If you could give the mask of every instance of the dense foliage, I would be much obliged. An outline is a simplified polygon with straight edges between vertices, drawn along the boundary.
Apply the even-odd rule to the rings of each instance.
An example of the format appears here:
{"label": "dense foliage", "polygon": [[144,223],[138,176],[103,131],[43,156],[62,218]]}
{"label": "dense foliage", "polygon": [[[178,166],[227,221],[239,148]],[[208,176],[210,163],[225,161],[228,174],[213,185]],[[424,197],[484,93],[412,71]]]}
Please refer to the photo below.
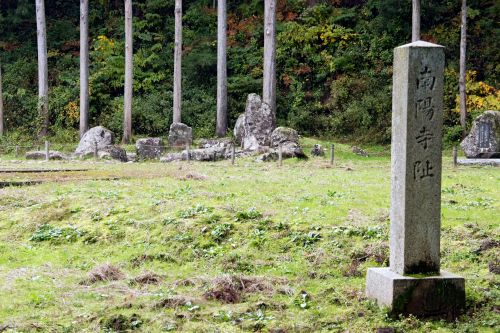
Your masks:
{"label": "dense foliage", "polygon": [[[296,127],[302,134],[341,137],[365,141],[387,142],[390,136],[392,48],[410,41],[411,0],[280,0],[278,8],[278,123]],[[172,82],[173,72],[174,0],[136,0],[134,4],[134,85],[133,126],[135,135],[166,135],[172,117]],[[37,71],[35,4],[30,0],[2,0],[0,4],[0,60],[4,74],[4,89],[6,109],[6,128],[36,134]],[[196,136],[213,136],[215,129],[216,85],[216,11],[213,7],[214,0],[184,0],[183,117],[183,121],[194,127]],[[90,2],[91,69],[90,73],[90,124],[107,126],[116,133],[121,133],[123,105],[124,59],[123,1],[98,0]],[[63,0],[46,1],[49,64],[51,125],[53,133],[77,133],[79,105],[79,2]],[[263,32],[263,0],[232,1],[228,3],[228,40],[229,108],[231,125],[243,110],[247,93],[261,92]],[[468,53],[470,108],[473,113],[500,107],[498,84],[500,71],[499,42],[499,22],[500,2],[493,0],[469,0]],[[450,141],[459,138],[457,105],[460,22],[460,0],[434,1],[422,0],[423,39],[446,46],[447,60],[445,96],[446,136]]]}

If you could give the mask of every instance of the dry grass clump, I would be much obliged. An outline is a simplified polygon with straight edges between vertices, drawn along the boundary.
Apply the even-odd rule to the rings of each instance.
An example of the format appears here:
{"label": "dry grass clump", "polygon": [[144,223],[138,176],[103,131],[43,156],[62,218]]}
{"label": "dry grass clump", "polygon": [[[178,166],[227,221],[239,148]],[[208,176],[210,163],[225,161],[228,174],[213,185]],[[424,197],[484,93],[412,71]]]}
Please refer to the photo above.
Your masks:
{"label": "dry grass clump", "polygon": [[204,295],[205,298],[209,300],[217,300],[226,303],[232,304],[239,303],[244,295],[244,294],[255,293],[260,293],[271,294],[274,290],[276,285],[280,285],[284,284],[284,280],[273,279],[262,277],[236,276],[235,275],[225,275],[214,278],[211,282],[209,289]]}
{"label": "dry grass clump", "polygon": [[144,272],[136,277],[133,281],[139,284],[159,284],[163,279],[164,278],[160,275],[152,272]]}
{"label": "dry grass clump", "polygon": [[199,303],[196,299],[191,297],[180,295],[176,295],[169,297],[162,300],[158,303],[156,305],[157,308],[177,308],[183,306],[189,305],[190,304]]}
{"label": "dry grass clump", "polygon": [[125,275],[119,268],[109,263],[105,263],[96,267],[89,273],[88,278],[83,281],[82,280],[82,284],[90,284],[103,281],[115,281],[123,279]]}

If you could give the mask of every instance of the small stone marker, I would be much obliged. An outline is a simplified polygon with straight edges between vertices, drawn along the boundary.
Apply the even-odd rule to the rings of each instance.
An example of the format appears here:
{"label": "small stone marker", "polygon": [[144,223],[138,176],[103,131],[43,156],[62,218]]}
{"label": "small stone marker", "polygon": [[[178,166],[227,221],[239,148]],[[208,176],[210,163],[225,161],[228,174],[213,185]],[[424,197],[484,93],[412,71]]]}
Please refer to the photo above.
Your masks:
{"label": "small stone marker", "polygon": [[332,165],[333,167],[334,163],[335,147],[333,143],[331,146],[331,154],[330,165]]}
{"label": "small stone marker", "polygon": [[411,314],[422,317],[435,317],[452,319],[459,315],[465,304],[465,283],[463,278],[440,270],[441,180],[442,156],[442,144],[444,60],[444,47],[421,41],[395,48],[394,58],[392,140],[392,173],[390,251],[390,268],[372,268],[368,269],[366,292],[368,297],[377,300],[379,304],[390,307],[395,314]]}
{"label": "small stone marker", "polygon": [[45,160],[48,161],[49,161],[50,158],[49,143],[48,141],[45,141]]}

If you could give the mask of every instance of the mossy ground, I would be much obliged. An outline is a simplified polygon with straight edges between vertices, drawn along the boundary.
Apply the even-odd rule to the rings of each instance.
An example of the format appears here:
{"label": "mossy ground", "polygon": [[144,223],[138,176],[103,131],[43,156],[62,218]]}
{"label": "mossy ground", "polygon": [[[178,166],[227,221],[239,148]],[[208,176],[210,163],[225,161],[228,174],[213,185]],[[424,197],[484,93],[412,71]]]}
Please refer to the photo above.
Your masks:
{"label": "mossy ground", "polygon": [[[274,332],[373,332],[376,328],[391,327],[400,332],[496,332],[500,324],[499,278],[487,269],[500,255],[498,244],[482,251],[476,251],[485,239],[499,240],[500,234],[500,169],[490,167],[452,167],[447,152],[444,160],[442,210],[442,268],[467,278],[467,312],[454,323],[406,318],[395,320],[364,297],[365,274],[368,267],[387,265],[388,250],[390,175],[390,153],[387,147],[371,147],[369,159],[351,154],[348,146],[336,145],[336,166],[329,167],[328,157],[305,161],[287,160],[281,169],[276,163],[255,163],[252,158],[239,160],[234,167],[227,161],[212,163],[156,163],[124,164],[83,162],[12,164],[6,156],[0,163],[1,168],[49,167],[90,168],[88,172],[33,174],[0,174],[0,180],[46,180],[41,185],[0,189],[0,329],[16,332],[90,332],[133,331],[236,332],[251,331]],[[119,269],[118,280],[89,282],[89,272],[106,262]],[[154,279],[143,277],[148,271]]]}

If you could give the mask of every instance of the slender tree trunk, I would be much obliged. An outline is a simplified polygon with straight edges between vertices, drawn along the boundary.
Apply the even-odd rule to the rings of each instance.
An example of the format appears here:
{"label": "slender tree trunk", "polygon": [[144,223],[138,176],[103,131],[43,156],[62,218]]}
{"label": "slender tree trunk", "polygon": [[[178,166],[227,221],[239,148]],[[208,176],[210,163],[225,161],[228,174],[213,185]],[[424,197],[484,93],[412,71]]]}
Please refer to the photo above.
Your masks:
{"label": "slender tree trunk", "polygon": [[89,60],[88,29],[88,0],[80,0],[80,137],[82,137],[88,129],[89,124],[88,120],[89,114]]}
{"label": "slender tree trunk", "polygon": [[1,61],[0,64],[0,137],[3,136],[4,132],[4,112],[3,95],[2,84],[2,80]]}
{"label": "slender tree trunk", "polygon": [[226,63],[227,57],[226,53],[227,51],[227,23],[226,0],[218,0],[218,61],[217,65],[218,69],[217,92],[217,124],[216,132],[217,136],[221,137],[225,136],[228,128],[227,119],[227,61]]}
{"label": "slender tree trunk", "polygon": [[460,52],[460,73],[459,82],[460,104],[460,122],[462,129],[462,135],[464,139],[467,134],[467,130],[466,121],[467,116],[466,95],[466,57],[467,35],[467,7],[466,0],[462,0],[461,21],[461,29]]}
{"label": "slender tree trunk", "polygon": [[45,7],[44,0],[36,0],[37,37],[38,55],[38,87],[39,91],[38,104],[38,110],[40,122],[40,129],[39,136],[42,137],[48,134],[49,119],[48,100],[48,64],[47,55],[46,32]]}
{"label": "slender tree trunk", "polygon": [[125,81],[124,104],[124,121],[123,125],[124,129],[123,136],[123,142],[127,143],[130,141],[132,129],[132,106],[133,84],[133,47],[132,8],[132,0],[125,0]]}
{"label": "slender tree trunk", "polygon": [[414,42],[420,40],[421,36],[420,27],[421,29],[421,11],[420,0],[412,0],[412,42]]}
{"label": "slender tree trunk", "polygon": [[173,111],[173,123],[182,123],[181,114],[181,100],[182,94],[181,89],[182,79],[181,75],[182,69],[182,0],[175,0],[175,39],[174,62],[174,70]]}
{"label": "slender tree trunk", "polygon": [[265,0],[265,11],[264,34],[264,57],[263,80],[263,101],[269,105],[274,113],[276,113],[276,4],[277,0]]}

